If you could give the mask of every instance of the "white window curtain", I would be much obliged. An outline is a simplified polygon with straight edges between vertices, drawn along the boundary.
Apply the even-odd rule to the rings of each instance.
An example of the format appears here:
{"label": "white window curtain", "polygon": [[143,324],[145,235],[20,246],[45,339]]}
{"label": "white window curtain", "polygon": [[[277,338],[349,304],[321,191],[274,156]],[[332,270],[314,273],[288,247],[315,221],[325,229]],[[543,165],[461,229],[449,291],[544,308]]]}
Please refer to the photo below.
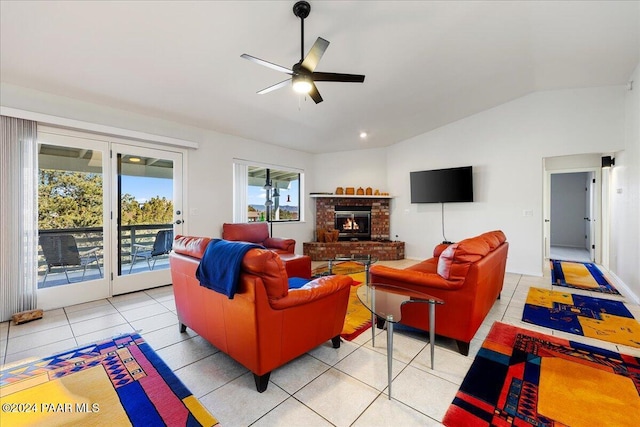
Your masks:
{"label": "white window curtain", "polygon": [[248,165],[235,160],[234,165],[233,201],[233,221],[236,223],[244,223],[248,221],[247,202],[248,172]]}
{"label": "white window curtain", "polygon": [[17,312],[36,308],[37,280],[37,122],[4,116],[0,116],[1,123],[0,138],[0,321],[8,320]]}

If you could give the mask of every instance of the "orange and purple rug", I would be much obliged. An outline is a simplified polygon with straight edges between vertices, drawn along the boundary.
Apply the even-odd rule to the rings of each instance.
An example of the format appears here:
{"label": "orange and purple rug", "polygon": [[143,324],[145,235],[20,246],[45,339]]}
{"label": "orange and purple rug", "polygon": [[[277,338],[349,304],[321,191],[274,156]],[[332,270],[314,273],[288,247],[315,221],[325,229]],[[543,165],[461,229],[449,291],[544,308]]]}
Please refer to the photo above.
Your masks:
{"label": "orange and purple rug", "polygon": [[209,413],[143,339],[138,334],[128,334],[109,340],[68,351],[38,360],[15,364],[0,371],[0,398],[2,410],[0,417],[2,426],[36,425],[113,426],[117,425],[150,426],[214,426],[218,421]]}
{"label": "orange and purple rug", "polygon": [[640,358],[538,333],[506,324],[495,322],[471,366],[443,420],[445,426],[536,426],[540,427],[567,426],[577,427],[608,426],[629,427],[636,426],[640,417]]}

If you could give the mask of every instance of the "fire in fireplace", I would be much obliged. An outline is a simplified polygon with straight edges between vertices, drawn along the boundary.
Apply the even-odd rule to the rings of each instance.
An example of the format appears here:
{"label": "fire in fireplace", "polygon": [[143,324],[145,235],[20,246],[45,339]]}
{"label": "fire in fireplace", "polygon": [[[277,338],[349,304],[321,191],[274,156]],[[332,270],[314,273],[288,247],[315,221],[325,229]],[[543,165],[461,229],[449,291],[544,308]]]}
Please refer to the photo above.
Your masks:
{"label": "fire in fireplace", "polygon": [[367,206],[335,206],[335,229],[339,231],[339,240],[371,240],[371,207]]}

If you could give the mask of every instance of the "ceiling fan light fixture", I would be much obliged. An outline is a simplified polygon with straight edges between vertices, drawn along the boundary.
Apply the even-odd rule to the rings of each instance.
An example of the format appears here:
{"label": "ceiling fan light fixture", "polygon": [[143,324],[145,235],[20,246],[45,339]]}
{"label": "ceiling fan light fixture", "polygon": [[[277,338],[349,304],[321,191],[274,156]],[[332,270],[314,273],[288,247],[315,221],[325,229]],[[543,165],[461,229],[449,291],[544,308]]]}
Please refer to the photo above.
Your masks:
{"label": "ceiling fan light fixture", "polygon": [[314,83],[318,81],[363,83],[365,78],[365,75],[324,72],[316,72],[315,70],[330,42],[319,36],[305,57],[304,42],[304,19],[308,17],[311,9],[309,2],[304,0],[298,0],[293,7],[293,12],[296,17],[300,18],[301,35],[300,52],[301,52],[300,61],[293,65],[291,69],[257,58],[247,54],[242,54],[241,57],[261,65],[286,74],[291,76],[291,78],[270,86],[257,92],[259,94],[265,94],[288,85],[290,80],[295,92],[302,94],[308,94],[311,99],[317,104],[323,101],[322,97]]}
{"label": "ceiling fan light fixture", "polygon": [[295,76],[292,78],[293,84],[293,89],[298,93],[307,94],[312,90],[312,85],[310,79],[306,76]]}

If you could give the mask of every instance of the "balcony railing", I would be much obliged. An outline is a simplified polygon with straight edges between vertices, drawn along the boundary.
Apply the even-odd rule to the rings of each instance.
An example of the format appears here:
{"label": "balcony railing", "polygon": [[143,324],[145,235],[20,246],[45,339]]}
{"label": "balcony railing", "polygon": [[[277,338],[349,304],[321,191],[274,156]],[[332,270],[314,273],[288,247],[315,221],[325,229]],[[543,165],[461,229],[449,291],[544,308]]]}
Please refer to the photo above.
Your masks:
{"label": "balcony railing", "polygon": [[[139,244],[152,246],[158,231],[172,229],[173,224],[146,224],[122,226],[119,244],[120,269],[122,275],[127,275],[131,266],[134,244]],[[74,236],[79,252],[89,251],[97,248],[98,261],[101,269],[104,264],[104,239],[102,227],[79,227],[79,228],[39,230],[39,236],[69,234]],[[54,286],[67,283],[66,277],[62,267],[53,267],[46,278],[46,287]],[[46,271],[47,265],[41,246],[38,246],[38,267],[39,285],[41,285]],[[84,280],[91,280],[99,277],[98,269],[95,262],[88,265]],[[147,262],[138,260],[130,274],[142,271],[148,270]],[[71,278],[71,270],[73,270],[72,282],[82,280],[82,269],[72,268],[69,273]],[[168,268],[168,262],[158,260],[154,269]]]}

